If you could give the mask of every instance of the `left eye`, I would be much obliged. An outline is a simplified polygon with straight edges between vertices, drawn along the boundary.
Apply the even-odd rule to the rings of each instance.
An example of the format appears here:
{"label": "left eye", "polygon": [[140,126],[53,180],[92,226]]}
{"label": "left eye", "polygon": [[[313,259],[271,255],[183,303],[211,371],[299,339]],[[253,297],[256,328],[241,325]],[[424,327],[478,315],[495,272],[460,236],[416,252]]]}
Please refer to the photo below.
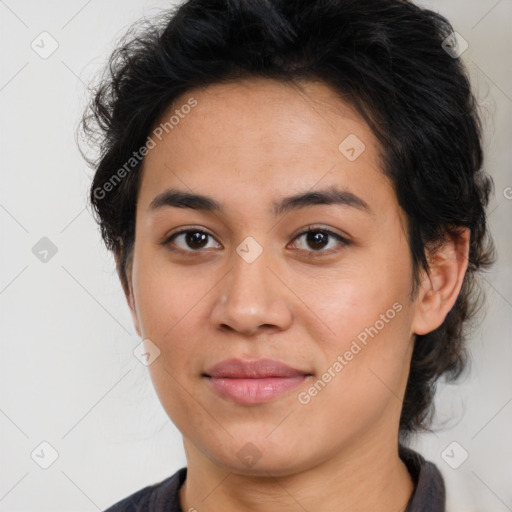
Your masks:
{"label": "left eye", "polygon": [[[294,238],[294,240],[304,239],[305,243],[314,250],[303,249],[299,247],[299,250],[310,252],[337,252],[330,250],[337,245],[345,246],[349,244],[348,240],[338,234],[326,229],[316,228],[308,228],[308,230],[301,233]],[[186,252],[200,252],[201,249],[220,247],[218,243],[208,247],[208,238],[214,240],[212,235],[201,230],[195,229],[193,230],[186,230],[175,233],[164,240],[163,245],[167,246],[171,244],[177,246],[179,250]],[[186,247],[181,246],[175,242],[181,239],[184,243]],[[337,242],[329,247],[329,239],[333,239]]]}
{"label": "left eye", "polygon": [[[324,250],[329,244],[329,238],[334,238],[337,242],[343,246],[349,243],[345,238],[329,230],[317,228],[309,228],[308,230],[298,235],[295,239],[296,240],[303,238],[308,246],[313,248],[313,251],[308,251],[308,249],[300,249],[310,252],[331,252],[332,246],[327,248],[330,250]],[[335,247],[338,244],[334,244]]]}

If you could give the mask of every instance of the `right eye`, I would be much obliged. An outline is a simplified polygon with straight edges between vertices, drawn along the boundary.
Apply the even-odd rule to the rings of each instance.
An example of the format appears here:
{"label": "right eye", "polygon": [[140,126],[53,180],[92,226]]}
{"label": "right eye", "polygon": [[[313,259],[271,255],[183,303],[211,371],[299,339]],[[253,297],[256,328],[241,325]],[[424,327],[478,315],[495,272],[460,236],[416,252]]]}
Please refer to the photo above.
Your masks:
{"label": "right eye", "polygon": [[176,251],[172,246],[178,246],[178,251],[191,253],[194,252],[201,252],[201,249],[208,248],[208,236],[213,240],[213,236],[206,232],[198,229],[188,229],[174,233],[166,238],[162,244],[171,250]]}

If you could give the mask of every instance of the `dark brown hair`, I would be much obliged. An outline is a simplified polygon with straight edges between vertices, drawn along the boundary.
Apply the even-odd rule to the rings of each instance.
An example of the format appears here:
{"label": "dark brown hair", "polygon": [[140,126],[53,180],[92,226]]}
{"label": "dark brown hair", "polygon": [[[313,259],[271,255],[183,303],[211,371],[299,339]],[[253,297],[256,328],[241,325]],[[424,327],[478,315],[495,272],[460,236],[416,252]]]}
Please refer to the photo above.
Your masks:
{"label": "dark brown hair", "polygon": [[121,282],[127,287],[127,262],[133,250],[136,206],[142,158],[133,157],[145,145],[155,123],[178,96],[195,88],[238,78],[265,77],[290,83],[306,79],[322,80],[359,111],[381,143],[382,171],[392,180],[399,204],[407,214],[409,244],[414,270],[412,296],[418,291],[420,269],[428,270],[427,255],[461,227],[470,228],[469,261],[461,292],[440,328],[416,338],[400,422],[401,435],[427,427],[436,383],[441,374],[455,380],[464,368],[467,327],[481,303],[476,274],[494,262],[494,246],[487,229],[485,211],[494,182],[482,169],[481,124],[464,65],[446,45],[454,30],[443,16],[403,0],[193,0],[162,14],[152,23],[144,20],[130,29],[112,55],[81,124],[85,137],[100,150],[98,159],[87,159],[95,171],[89,197],[106,246],[119,257]]}

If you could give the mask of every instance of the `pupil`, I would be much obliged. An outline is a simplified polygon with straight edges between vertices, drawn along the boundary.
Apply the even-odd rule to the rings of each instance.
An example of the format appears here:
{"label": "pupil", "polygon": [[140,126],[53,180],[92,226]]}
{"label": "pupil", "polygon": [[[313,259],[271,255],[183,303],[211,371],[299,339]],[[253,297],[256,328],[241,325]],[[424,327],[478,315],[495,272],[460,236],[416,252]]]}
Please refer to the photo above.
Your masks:
{"label": "pupil", "polygon": [[189,232],[188,234],[187,232],[186,240],[189,245],[193,246],[198,245],[201,247],[206,244],[207,233],[197,232]]}
{"label": "pupil", "polygon": [[[318,231],[314,232],[312,232],[308,233],[307,238],[308,236],[308,242],[313,248],[321,248],[325,246],[326,238],[326,234],[322,232]],[[320,245],[320,247],[315,246]]]}
{"label": "pupil", "polygon": [[[307,234],[308,242],[312,248],[316,249],[320,249],[325,246],[327,239],[326,234],[320,231],[310,232]],[[207,234],[200,232],[188,232],[186,238],[187,243],[191,246],[197,246],[201,247],[206,244]]]}

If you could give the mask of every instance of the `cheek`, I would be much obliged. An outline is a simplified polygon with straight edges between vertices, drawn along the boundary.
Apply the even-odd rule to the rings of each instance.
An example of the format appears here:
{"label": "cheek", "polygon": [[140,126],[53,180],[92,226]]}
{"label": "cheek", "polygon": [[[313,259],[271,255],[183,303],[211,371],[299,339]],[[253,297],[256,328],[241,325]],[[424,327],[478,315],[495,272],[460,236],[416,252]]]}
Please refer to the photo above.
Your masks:
{"label": "cheek", "polygon": [[133,280],[134,292],[138,316],[145,337],[157,340],[161,343],[165,343],[176,336],[176,333],[182,333],[201,310],[201,300],[208,294],[208,285],[206,280],[202,280],[192,266],[187,268],[173,268],[163,257],[145,254],[142,250],[139,259],[134,259]]}
{"label": "cheek", "polygon": [[143,337],[151,340],[160,349],[160,356],[148,367],[155,390],[171,419],[177,423],[188,414],[193,414],[187,392],[189,382],[195,382],[201,370],[201,356],[204,352],[204,339],[201,335],[200,325],[206,321],[203,316],[205,308],[201,305],[211,287],[205,280],[192,277],[190,268],[184,272],[171,272],[168,265],[155,264],[155,258],[150,265],[141,260],[139,265],[134,264],[133,283],[138,317]]}
{"label": "cheek", "polygon": [[[197,409],[197,404],[190,397],[190,382],[194,382],[197,378],[200,366],[201,338],[198,334],[198,325],[204,320],[198,317],[201,311],[201,300],[206,296],[208,289],[207,285],[183,272],[175,275],[169,271],[169,265],[161,266],[154,263],[146,265],[141,260],[140,264],[136,265],[134,260],[133,284],[138,316],[143,336],[151,340],[160,349],[160,354],[148,368],[155,391],[168,415],[178,429],[185,429],[191,417],[200,423],[204,419]],[[205,422],[200,428],[206,432],[212,427]]]}
{"label": "cheek", "polygon": [[[350,269],[345,268],[338,273],[304,281],[303,293],[311,307],[310,317],[314,313],[322,322],[326,342],[334,348],[340,349],[359,335],[364,339],[364,333],[375,325],[379,331],[385,330],[389,331],[389,325],[397,323],[396,318],[405,316],[396,310],[404,311],[409,299],[409,281],[402,271],[391,267],[391,262],[387,264],[381,260],[377,263],[366,258]],[[403,264],[408,265],[406,260]]]}
{"label": "cheek", "polygon": [[[308,295],[324,325],[328,327],[328,334],[320,337],[318,332],[309,334],[322,344],[324,370],[336,375],[327,386],[331,389],[322,396],[327,401],[342,401],[355,412],[366,403],[374,401],[377,407],[394,395],[401,396],[407,373],[411,348],[410,331],[412,312],[409,295],[411,283],[408,273],[403,271],[410,266],[406,247],[400,247],[394,255],[390,252],[387,258],[377,254],[360,260],[352,269],[343,273],[336,279],[323,279],[317,282],[315,287],[308,286]],[[339,355],[343,360],[333,368]],[[324,375],[326,380],[330,380],[330,375]]]}
{"label": "cheek", "polygon": [[[300,397],[302,404],[306,403],[301,419],[307,423],[336,425],[336,432],[343,431],[349,437],[392,420],[393,414],[399,415],[407,378],[412,346],[408,338],[409,311],[406,306],[395,302],[382,308],[385,320],[381,320],[378,315],[366,313],[340,320],[336,326],[337,338],[324,348],[324,362],[316,378]],[[380,312],[377,308],[374,313]]]}

